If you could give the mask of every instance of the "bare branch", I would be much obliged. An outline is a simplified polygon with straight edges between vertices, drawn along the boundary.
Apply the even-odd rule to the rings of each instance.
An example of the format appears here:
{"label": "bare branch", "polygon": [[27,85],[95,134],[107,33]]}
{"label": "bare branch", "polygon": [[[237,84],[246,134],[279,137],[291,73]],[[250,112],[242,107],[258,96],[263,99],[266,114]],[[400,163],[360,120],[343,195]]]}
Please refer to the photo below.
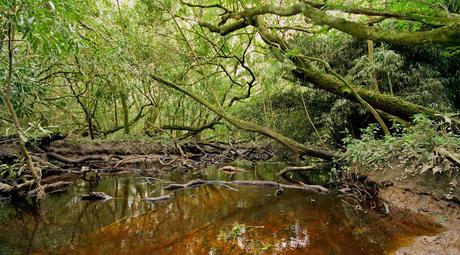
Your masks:
{"label": "bare branch", "polygon": [[190,3],[183,1],[181,1],[181,3],[187,6],[197,8],[204,8],[202,9],[211,8],[218,8],[224,11],[223,15],[224,14],[232,12],[226,8],[222,5],[218,4],[206,5],[196,4]]}

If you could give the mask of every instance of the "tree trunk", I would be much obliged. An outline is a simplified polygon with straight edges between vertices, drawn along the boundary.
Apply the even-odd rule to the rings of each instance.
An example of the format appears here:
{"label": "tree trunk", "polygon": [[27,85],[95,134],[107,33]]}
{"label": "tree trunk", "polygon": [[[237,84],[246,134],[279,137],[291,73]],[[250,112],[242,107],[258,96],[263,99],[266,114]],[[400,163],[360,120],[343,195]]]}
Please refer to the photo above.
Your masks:
{"label": "tree trunk", "polygon": [[371,73],[370,75],[371,85],[372,90],[378,93],[380,92],[377,78],[377,74],[375,65],[374,48],[374,44],[372,40],[367,40],[368,52],[368,56],[370,65]]}
{"label": "tree trunk", "polygon": [[118,111],[117,100],[114,96],[114,114],[115,122],[115,126],[118,126]]}
{"label": "tree trunk", "polygon": [[27,166],[36,182],[39,193],[39,199],[42,195],[40,188],[40,183],[41,177],[35,168],[32,159],[29,154],[26,148],[26,138],[24,132],[23,132],[18,118],[12,103],[11,102],[9,96],[11,94],[12,82],[13,66],[14,50],[15,30],[14,26],[10,24],[8,34],[8,71],[6,79],[6,91],[1,91],[2,96],[5,104],[11,116],[19,142],[19,146],[20,150],[23,155],[26,162]]}
{"label": "tree trunk", "polygon": [[153,74],[149,75],[155,80],[167,86],[185,94],[192,98],[207,108],[233,125],[243,130],[247,131],[254,132],[264,135],[273,139],[277,141],[287,147],[294,152],[300,155],[307,155],[311,156],[325,159],[329,160],[333,158],[335,154],[331,152],[327,151],[311,146],[304,145],[272,130],[254,123],[236,118],[236,117],[225,112],[219,107],[212,104],[208,101],[192,92],[178,85],[173,83]]}
{"label": "tree trunk", "polygon": [[[404,120],[409,120],[413,115],[423,113],[431,118],[444,121],[444,114],[431,109],[412,103],[391,95],[378,93],[372,91],[358,86],[352,86],[359,96],[374,108],[398,117]],[[310,63],[298,56],[293,56],[289,59],[298,67],[293,71],[293,75],[306,85],[310,83],[319,88],[353,101],[358,101],[351,88],[346,84],[333,75],[320,70]],[[267,44],[275,46],[284,52],[288,52],[292,49],[289,44],[276,35],[270,32],[261,17],[257,17],[255,24],[262,38]],[[451,118],[453,124],[460,127],[460,120]]]}
{"label": "tree trunk", "polygon": [[125,134],[129,134],[130,133],[129,116],[129,109],[127,99],[127,95],[124,93],[122,93],[121,96],[122,105],[123,113],[123,122],[124,132]]}
{"label": "tree trunk", "polygon": [[89,115],[91,114],[87,115],[87,119],[88,129],[89,134],[91,139],[95,139],[95,134],[91,115]]}

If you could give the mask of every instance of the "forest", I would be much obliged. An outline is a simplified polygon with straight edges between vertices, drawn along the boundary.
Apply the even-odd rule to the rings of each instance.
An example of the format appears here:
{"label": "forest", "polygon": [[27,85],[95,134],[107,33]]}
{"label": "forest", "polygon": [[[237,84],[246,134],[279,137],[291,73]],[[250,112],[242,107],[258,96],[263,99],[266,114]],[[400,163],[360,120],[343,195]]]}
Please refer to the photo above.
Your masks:
{"label": "forest", "polygon": [[0,0],[0,226],[0,254],[460,254],[460,127],[460,0],[69,0]]}

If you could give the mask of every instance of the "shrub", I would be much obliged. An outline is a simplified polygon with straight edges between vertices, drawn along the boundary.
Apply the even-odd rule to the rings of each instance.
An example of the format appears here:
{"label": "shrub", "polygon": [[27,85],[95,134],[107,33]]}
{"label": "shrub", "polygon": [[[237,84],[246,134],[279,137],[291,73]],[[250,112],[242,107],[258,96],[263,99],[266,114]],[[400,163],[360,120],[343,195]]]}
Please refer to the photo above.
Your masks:
{"label": "shrub", "polygon": [[357,164],[365,166],[370,169],[381,169],[397,166],[406,171],[403,173],[412,175],[422,173],[431,170],[433,173],[451,171],[455,168],[454,164],[437,154],[437,149],[444,148],[450,151],[460,151],[460,137],[450,131],[448,123],[443,123],[437,124],[423,115],[420,114],[415,116],[413,126],[406,128],[397,125],[394,130],[397,135],[383,137],[379,137],[379,128],[375,123],[362,130],[362,134],[360,139],[356,139],[348,136],[344,139],[347,149],[347,155],[344,160],[350,165]]}

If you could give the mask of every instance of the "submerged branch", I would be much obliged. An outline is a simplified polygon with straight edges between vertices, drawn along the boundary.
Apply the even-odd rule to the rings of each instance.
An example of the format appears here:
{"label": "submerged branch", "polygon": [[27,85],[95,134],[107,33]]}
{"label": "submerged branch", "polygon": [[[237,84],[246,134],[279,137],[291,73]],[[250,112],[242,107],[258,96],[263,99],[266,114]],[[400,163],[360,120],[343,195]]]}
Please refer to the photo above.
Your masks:
{"label": "submerged branch", "polygon": [[168,190],[185,189],[193,187],[197,187],[203,185],[211,184],[224,185],[237,185],[248,186],[269,187],[276,188],[281,189],[279,188],[294,189],[298,189],[316,192],[325,193],[329,192],[329,190],[319,185],[309,185],[305,184],[299,185],[291,185],[279,183],[271,181],[246,181],[242,180],[228,181],[209,181],[198,179],[184,184],[180,184],[174,183],[167,186],[163,189]]}

